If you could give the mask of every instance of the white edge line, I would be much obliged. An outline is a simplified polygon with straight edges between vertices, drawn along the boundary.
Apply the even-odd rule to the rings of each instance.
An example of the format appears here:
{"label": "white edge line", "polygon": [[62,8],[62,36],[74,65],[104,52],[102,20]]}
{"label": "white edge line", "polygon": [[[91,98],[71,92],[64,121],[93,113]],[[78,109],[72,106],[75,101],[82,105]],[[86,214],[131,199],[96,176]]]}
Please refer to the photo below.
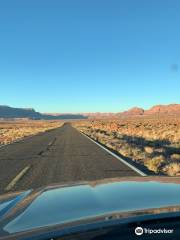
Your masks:
{"label": "white edge line", "polygon": [[7,186],[5,189],[7,191],[11,190],[16,184],[26,173],[30,168],[30,164],[29,166],[27,166],[14,178],[12,180]]}
{"label": "white edge line", "polygon": [[85,134],[83,132],[79,131],[82,135],[86,137],[94,143],[100,147],[113,156],[124,164],[126,165],[133,170],[142,176],[147,176],[146,174],[137,168],[127,162],[117,155],[106,148],[99,143],[94,140]]}

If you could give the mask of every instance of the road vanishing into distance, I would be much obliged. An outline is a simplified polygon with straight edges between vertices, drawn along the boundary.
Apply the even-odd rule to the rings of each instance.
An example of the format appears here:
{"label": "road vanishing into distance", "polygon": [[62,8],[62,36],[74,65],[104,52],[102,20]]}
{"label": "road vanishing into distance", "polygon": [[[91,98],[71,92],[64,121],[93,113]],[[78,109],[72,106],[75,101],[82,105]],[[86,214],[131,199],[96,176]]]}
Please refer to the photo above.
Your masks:
{"label": "road vanishing into distance", "polygon": [[20,142],[16,142],[0,148],[0,194],[12,191],[24,190],[41,187],[55,183],[59,183],[79,181],[85,181],[124,176],[140,176],[137,172],[130,168],[82,134],[76,129],[71,126],[70,124],[66,123],[62,127],[33,136],[26,138]]}

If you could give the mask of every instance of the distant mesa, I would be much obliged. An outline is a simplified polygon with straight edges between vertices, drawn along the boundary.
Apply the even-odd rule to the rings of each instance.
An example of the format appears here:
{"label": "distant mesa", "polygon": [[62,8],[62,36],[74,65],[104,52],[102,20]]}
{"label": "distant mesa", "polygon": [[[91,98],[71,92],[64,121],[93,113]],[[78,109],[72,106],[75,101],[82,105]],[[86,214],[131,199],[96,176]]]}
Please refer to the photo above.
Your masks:
{"label": "distant mesa", "polygon": [[37,112],[33,109],[19,108],[15,108],[7,106],[0,106],[0,118],[26,118],[37,119],[41,117],[41,114]]}
{"label": "distant mesa", "polygon": [[158,114],[156,113],[163,114],[180,114],[180,104],[170,104],[168,105],[158,105],[154,106],[148,110],[145,111],[145,114]]}
{"label": "distant mesa", "polygon": [[151,108],[147,110],[145,110],[141,108],[136,107],[132,108],[127,111],[119,113],[119,116],[138,116],[155,115],[160,115],[158,114],[165,115],[179,115],[180,113],[180,104],[170,104],[168,105],[156,105]]}
{"label": "distant mesa", "polygon": [[127,111],[121,113],[121,114],[126,115],[143,115],[144,113],[144,109],[137,107],[133,107],[135,108],[132,108]]}
{"label": "distant mesa", "polygon": [[48,114],[43,114],[35,111],[34,109],[30,108],[15,108],[7,106],[4,106],[0,105],[0,118],[7,119],[12,118],[10,119],[17,118],[25,118],[37,120],[51,120],[68,119],[85,119],[88,117],[78,114],[60,114],[56,116]]}

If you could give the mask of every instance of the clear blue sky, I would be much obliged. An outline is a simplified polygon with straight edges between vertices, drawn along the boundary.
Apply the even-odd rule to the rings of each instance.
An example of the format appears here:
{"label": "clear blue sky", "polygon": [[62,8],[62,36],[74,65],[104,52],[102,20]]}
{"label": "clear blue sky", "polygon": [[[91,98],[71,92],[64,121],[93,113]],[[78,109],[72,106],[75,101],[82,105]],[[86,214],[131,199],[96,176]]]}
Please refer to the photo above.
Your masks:
{"label": "clear blue sky", "polygon": [[103,112],[110,111],[117,112],[135,106],[147,108],[155,104],[180,103],[180,0],[66,0],[0,0],[0,105],[8,105],[16,107],[32,107],[41,112],[90,112],[99,111]]}

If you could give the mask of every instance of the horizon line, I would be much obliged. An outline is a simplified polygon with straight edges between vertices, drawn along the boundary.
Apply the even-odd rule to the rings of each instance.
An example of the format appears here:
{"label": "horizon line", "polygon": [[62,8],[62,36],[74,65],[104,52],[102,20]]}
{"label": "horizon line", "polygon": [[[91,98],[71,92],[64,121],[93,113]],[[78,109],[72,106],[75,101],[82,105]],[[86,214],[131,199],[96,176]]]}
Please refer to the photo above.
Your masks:
{"label": "horizon line", "polygon": [[89,111],[83,112],[85,111],[79,112],[80,111],[74,112],[69,112],[71,111],[65,112],[59,112],[61,111],[51,112],[47,111],[47,112],[35,110],[37,109],[33,107],[11,107],[10,105],[6,105],[4,104],[0,105],[1,106],[13,108],[28,109],[32,109],[37,112],[40,112],[42,114],[63,114],[61,115],[70,114],[80,114],[78,115],[85,114],[99,114],[97,113],[102,114],[115,114],[128,111],[129,110],[136,108],[141,109],[145,111],[150,109],[155,106],[164,106],[175,105],[179,105],[180,103],[170,103],[166,104],[161,104],[151,105],[151,107],[147,108],[140,107],[138,106],[134,106],[127,108],[125,109],[127,110],[111,111],[104,111],[106,112],[98,111]]}

